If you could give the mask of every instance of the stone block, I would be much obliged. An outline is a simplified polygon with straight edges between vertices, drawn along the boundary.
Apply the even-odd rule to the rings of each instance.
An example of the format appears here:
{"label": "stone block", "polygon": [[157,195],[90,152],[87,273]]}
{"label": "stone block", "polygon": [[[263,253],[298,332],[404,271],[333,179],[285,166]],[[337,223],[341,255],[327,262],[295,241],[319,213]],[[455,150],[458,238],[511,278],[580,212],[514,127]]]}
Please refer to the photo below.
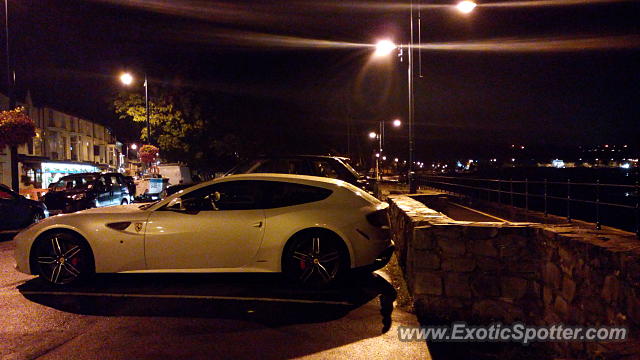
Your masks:
{"label": "stone block", "polygon": [[464,240],[461,238],[437,238],[437,242],[442,251],[446,255],[461,255],[465,253],[466,249]]}
{"label": "stone block", "polygon": [[499,232],[499,228],[492,226],[466,226],[463,233],[465,238],[469,240],[483,240],[495,238]]}
{"label": "stone block", "polygon": [[569,308],[568,304],[562,297],[558,296],[557,296],[554,303],[553,307],[555,312],[560,315],[563,319],[566,319],[569,313]]}
{"label": "stone block", "polygon": [[515,257],[519,255],[522,249],[521,247],[517,246],[517,244],[515,244],[511,243],[511,244],[498,245],[499,255],[499,256],[503,258],[508,257]]}
{"label": "stone block", "polygon": [[612,303],[617,301],[619,296],[620,288],[620,283],[615,275],[609,275],[604,278],[604,283],[601,294],[602,298],[607,302]]}
{"label": "stone block", "polygon": [[553,295],[553,291],[551,287],[546,285],[544,286],[543,287],[543,300],[545,305],[547,306],[551,304],[552,303],[554,299]]}
{"label": "stone block", "polygon": [[528,288],[528,282],[526,279],[515,277],[504,277],[500,279],[501,296],[503,297],[513,299],[519,299],[523,297],[526,293]]}
{"label": "stone block", "polygon": [[545,284],[554,288],[555,289],[560,289],[561,281],[561,273],[559,269],[555,264],[551,263],[546,263],[544,268],[543,275],[543,279]]}
{"label": "stone block", "polygon": [[433,240],[431,234],[430,227],[416,227],[413,231],[413,248],[420,250],[430,250],[434,248]]}
{"label": "stone block", "polygon": [[573,301],[576,291],[576,283],[569,277],[565,275],[563,278],[562,283],[561,295],[569,304]]}
{"label": "stone block", "polygon": [[479,276],[474,276],[471,280],[471,285],[473,292],[476,296],[483,297],[500,297],[500,289],[499,284],[497,276],[477,275]]}
{"label": "stone block", "polygon": [[492,240],[490,239],[488,240],[482,240],[470,241],[469,243],[471,246],[471,250],[473,254],[481,256],[498,257],[498,252]]}
{"label": "stone block", "polygon": [[469,272],[474,270],[476,266],[476,262],[475,258],[469,257],[444,257],[442,260],[442,270],[446,271],[465,272]]}
{"label": "stone block", "polygon": [[571,276],[574,268],[577,263],[576,253],[570,249],[565,246],[560,246],[558,250],[558,254],[560,258],[560,265],[563,272]]}
{"label": "stone block", "polygon": [[467,298],[471,297],[471,290],[469,282],[469,276],[465,274],[454,273],[450,273],[445,275],[444,282],[444,287],[446,296],[463,297]]}
{"label": "stone block", "polygon": [[442,280],[441,276],[436,273],[430,272],[418,272],[415,276],[413,289],[414,287],[416,294],[438,295],[442,295],[443,291],[442,284]]}
{"label": "stone block", "polygon": [[506,266],[498,258],[494,257],[476,256],[476,263],[479,270],[486,272],[496,272],[502,270]]}
{"label": "stone block", "polygon": [[518,307],[509,303],[497,300],[488,299],[475,302],[472,306],[472,312],[474,316],[485,321],[498,321],[507,323],[511,323],[517,320],[523,320],[524,316],[524,312]]}
{"label": "stone block", "polygon": [[413,264],[415,268],[419,270],[423,269],[432,270],[436,270],[440,268],[440,256],[432,251],[416,250],[413,259]]}

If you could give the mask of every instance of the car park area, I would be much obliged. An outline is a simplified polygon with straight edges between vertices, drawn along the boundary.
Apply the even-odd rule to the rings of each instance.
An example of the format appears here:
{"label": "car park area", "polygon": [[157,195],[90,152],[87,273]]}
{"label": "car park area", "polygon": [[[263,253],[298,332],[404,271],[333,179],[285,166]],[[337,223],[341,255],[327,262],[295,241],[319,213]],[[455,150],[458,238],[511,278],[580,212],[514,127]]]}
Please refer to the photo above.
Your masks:
{"label": "car park area", "polygon": [[397,340],[397,326],[418,326],[414,316],[393,306],[396,291],[383,272],[351,277],[342,284],[322,290],[308,290],[291,287],[275,274],[216,274],[184,275],[130,274],[100,275],[91,286],[55,288],[35,277],[15,272],[12,257],[14,242],[6,236],[0,244],[0,310],[3,314],[0,326],[0,359],[56,359],[63,358],[84,359],[107,358],[185,358],[194,359],[250,357],[268,359],[303,358],[315,359],[340,357],[405,359],[410,358],[430,359],[425,342],[401,342]]}

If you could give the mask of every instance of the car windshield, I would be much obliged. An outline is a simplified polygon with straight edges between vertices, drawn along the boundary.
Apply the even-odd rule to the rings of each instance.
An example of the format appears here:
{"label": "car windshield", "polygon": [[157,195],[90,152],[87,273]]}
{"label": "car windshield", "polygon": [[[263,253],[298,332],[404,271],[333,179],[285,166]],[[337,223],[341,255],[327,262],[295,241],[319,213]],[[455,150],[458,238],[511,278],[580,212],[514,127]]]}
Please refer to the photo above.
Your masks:
{"label": "car windshield", "polygon": [[67,190],[78,189],[91,188],[92,184],[96,177],[92,175],[85,176],[78,176],[62,178],[57,182],[50,185],[50,191],[62,191]]}

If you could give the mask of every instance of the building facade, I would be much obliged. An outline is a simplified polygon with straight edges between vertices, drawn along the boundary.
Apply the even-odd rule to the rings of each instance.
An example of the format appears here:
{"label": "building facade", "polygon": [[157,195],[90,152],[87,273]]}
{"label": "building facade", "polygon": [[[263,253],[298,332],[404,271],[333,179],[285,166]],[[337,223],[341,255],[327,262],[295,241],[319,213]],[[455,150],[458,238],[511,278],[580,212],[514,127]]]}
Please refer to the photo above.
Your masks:
{"label": "building facade", "polygon": [[[110,129],[96,122],[66,113],[47,106],[35,106],[29,93],[23,102],[17,104],[23,107],[34,122],[36,127],[36,134],[28,143],[18,147],[19,173],[21,186],[25,184],[28,178],[33,187],[46,189],[50,183],[57,181],[62,176],[74,173],[100,171],[120,171],[123,167],[122,145],[111,133]],[[8,148],[0,149],[0,182],[7,185],[11,185],[10,152]],[[0,108],[8,109],[8,99],[0,93]]]}

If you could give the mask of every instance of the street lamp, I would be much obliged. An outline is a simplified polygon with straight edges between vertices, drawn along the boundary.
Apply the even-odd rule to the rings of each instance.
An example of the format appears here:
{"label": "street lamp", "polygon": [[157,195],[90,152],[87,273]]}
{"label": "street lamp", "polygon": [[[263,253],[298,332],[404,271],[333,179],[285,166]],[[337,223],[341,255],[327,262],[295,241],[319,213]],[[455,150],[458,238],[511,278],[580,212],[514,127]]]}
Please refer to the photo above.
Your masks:
{"label": "street lamp", "polygon": [[[145,110],[147,130],[147,144],[151,144],[150,114],[149,110],[148,91],[148,85],[147,76],[145,72],[144,79],[144,83],[143,85],[145,89]],[[130,73],[127,72],[120,75],[120,81],[126,86],[132,85],[134,78]]]}
{"label": "street lamp", "polygon": [[462,13],[467,14],[472,12],[475,8],[477,6],[475,2],[469,1],[462,1],[457,4],[456,8]]}
{"label": "street lamp", "polygon": [[[387,39],[378,41],[375,46],[374,57],[381,57],[390,55],[396,49],[402,50],[406,49],[408,54],[408,66],[407,75],[408,79],[407,83],[408,89],[408,127],[409,149],[409,167],[408,172],[409,192],[414,193],[418,191],[413,177],[414,153],[414,145],[413,130],[415,103],[413,75],[413,51],[415,47],[414,40],[414,9],[412,0],[410,8],[410,41],[408,45],[397,46],[392,41]],[[472,1],[465,0],[460,2],[456,5],[456,9],[461,13],[468,14],[474,10],[477,5]]]}
{"label": "street lamp", "polygon": [[[377,138],[379,147],[378,148],[378,152],[376,156],[377,157],[376,162],[376,179],[380,181],[379,160],[380,154],[383,154],[384,140],[385,126],[385,122],[381,120],[379,123],[379,133],[373,132],[373,131],[369,133],[369,138],[373,140]],[[395,128],[400,127],[402,123],[400,119],[393,119],[392,124]],[[383,160],[387,160],[385,156],[383,156]]]}

